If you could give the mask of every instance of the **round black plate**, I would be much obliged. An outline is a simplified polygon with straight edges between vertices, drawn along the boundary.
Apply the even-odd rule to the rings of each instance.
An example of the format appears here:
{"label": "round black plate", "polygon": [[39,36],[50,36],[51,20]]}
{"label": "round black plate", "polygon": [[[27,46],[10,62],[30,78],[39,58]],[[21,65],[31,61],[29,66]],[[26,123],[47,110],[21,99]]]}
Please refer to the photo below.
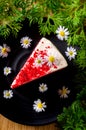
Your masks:
{"label": "round black plate", "polygon": [[[13,97],[10,99],[5,99],[3,96],[3,91],[11,89],[10,86],[14,78],[17,74],[25,62],[27,58],[31,53],[38,42],[43,36],[39,34],[37,25],[32,25],[30,28],[28,22],[25,21],[24,25],[22,29],[19,33],[17,38],[15,38],[12,36],[11,35],[5,40],[2,38],[0,38],[0,45],[4,45],[2,44],[5,43],[11,48],[11,52],[9,54],[7,58],[1,58],[0,56],[0,101],[1,105],[0,106],[1,110],[1,114],[8,118],[9,119],[13,120],[15,122],[28,125],[42,125],[50,123],[54,121],[56,121],[58,114],[60,114],[62,111],[63,107],[67,107],[74,101],[76,93],[75,94],[74,84],[72,80],[75,73],[75,67],[72,62],[68,61],[67,57],[65,56],[65,52],[67,47],[66,43],[57,39],[57,37],[53,34],[45,36],[48,39],[55,45],[64,56],[66,59],[68,63],[68,67],[66,67],[66,68],[56,72],[47,76],[45,76],[37,80],[35,80],[20,87],[16,89],[13,89]],[[38,113],[33,110],[33,102],[38,99],[40,99],[47,104],[47,108],[46,108],[45,112],[40,112]],[[33,40],[31,44],[31,47],[27,49],[22,48],[20,43],[20,39],[25,36],[28,36]],[[67,87],[70,91],[70,93],[68,96],[68,98],[60,98],[60,94],[59,96],[58,91],[60,88],[61,90],[63,86]],[[41,84],[42,83],[46,83],[48,87],[48,91],[47,91],[44,93],[40,93],[38,90],[39,84]],[[5,66],[10,66],[12,69],[12,73],[8,75],[10,76],[5,76],[3,73],[3,69]]]}

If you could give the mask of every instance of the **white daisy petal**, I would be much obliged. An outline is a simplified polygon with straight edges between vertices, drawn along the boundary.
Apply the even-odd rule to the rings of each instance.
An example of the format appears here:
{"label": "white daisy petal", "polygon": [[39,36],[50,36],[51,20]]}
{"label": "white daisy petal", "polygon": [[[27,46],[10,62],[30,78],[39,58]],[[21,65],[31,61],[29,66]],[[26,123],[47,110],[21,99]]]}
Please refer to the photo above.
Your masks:
{"label": "white daisy petal", "polygon": [[43,92],[47,91],[48,87],[46,86],[48,85],[43,83],[39,85],[39,91],[43,93]]}
{"label": "white daisy petal", "polygon": [[3,97],[7,99],[11,99],[13,96],[13,91],[11,90],[4,90],[3,93]]}
{"label": "white daisy petal", "polygon": [[10,47],[9,47],[5,44],[2,45],[4,46],[0,46],[0,57],[2,57],[3,58],[8,56],[8,51],[9,53],[11,51]]}
{"label": "white daisy petal", "polygon": [[54,52],[48,52],[46,57],[45,55],[44,57],[46,61],[48,66],[50,67],[56,65],[54,66],[58,66],[59,62],[57,56],[58,58],[58,54]]}
{"label": "white daisy petal", "polygon": [[45,111],[46,106],[47,107],[44,101],[42,104],[42,102],[39,98],[38,100],[34,101],[33,108],[36,112],[40,112]]}
{"label": "white daisy petal", "polygon": [[60,39],[62,41],[65,39],[58,34],[57,36],[59,40]]}
{"label": "white daisy petal", "polygon": [[65,40],[69,39],[68,38],[68,36],[65,36]]}
{"label": "white daisy petal", "polygon": [[66,94],[64,94],[63,98],[68,98],[68,95]]}
{"label": "white daisy petal", "polygon": [[6,76],[11,73],[11,69],[12,71],[11,67],[4,67],[4,75],[6,75]]}
{"label": "white daisy petal", "polygon": [[33,66],[38,67],[42,67],[42,66],[45,62],[45,61],[41,56],[40,54],[35,60],[35,63],[34,61]]}
{"label": "white daisy petal", "polygon": [[69,47],[67,47],[67,51],[65,51],[65,53],[69,60],[75,59],[75,57],[77,54],[76,49],[71,46]]}
{"label": "white daisy petal", "polygon": [[64,33],[68,33],[70,33],[66,31],[68,31],[68,28],[67,28],[63,30],[66,32]]}
{"label": "white daisy petal", "polygon": [[64,85],[61,90],[60,88],[58,91],[59,96],[60,94],[60,98],[68,98],[68,94],[70,93],[70,89],[69,91],[68,88],[67,89]]}
{"label": "white daisy petal", "polygon": [[57,35],[58,39],[63,40],[67,40],[69,33],[68,28],[66,28],[63,26],[64,27],[61,26],[60,25],[56,31],[56,35],[57,33],[56,37]]}
{"label": "white daisy petal", "polygon": [[62,29],[65,30],[65,27],[63,25]]}
{"label": "white daisy petal", "polygon": [[68,30],[66,33],[65,31],[65,35],[68,36],[69,34]]}
{"label": "white daisy petal", "polygon": [[26,36],[22,38],[21,38],[20,42],[22,47],[26,49],[31,46],[31,43],[32,39],[27,36]]}

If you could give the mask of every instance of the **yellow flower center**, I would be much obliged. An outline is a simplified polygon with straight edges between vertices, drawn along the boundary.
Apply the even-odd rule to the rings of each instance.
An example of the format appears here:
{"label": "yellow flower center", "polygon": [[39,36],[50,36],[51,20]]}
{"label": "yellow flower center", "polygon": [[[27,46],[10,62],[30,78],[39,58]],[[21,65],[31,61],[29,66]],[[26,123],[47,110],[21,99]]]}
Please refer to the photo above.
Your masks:
{"label": "yellow flower center", "polygon": [[6,73],[10,72],[9,71],[9,69],[6,69]]}
{"label": "yellow flower center", "polygon": [[65,88],[63,88],[61,92],[63,94],[61,95],[67,94],[67,89]]}
{"label": "yellow flower center", "polygon": [[43,86],[41,86],[41,89],[44,90],[46,88]]}
{"label": "yellow flower center", "polygon": [[6,53],[7,51],[7,49],[6,48],[2,48],[2,53]]}
{"label": "yellow flower center", "polygon": [[25,45],[29,44],[29,40],[27,39],[25,39],[24,42]]}
{"label": "yellow flower center", "polygon": [[65,32],[64,31],[60,31],[60,35],[63,36],[65,36]]}
{"label": "yellow flower center", "polygon": [[6,92],[6,96],[9,97],[10,95],[10,93],[8,92]]}
{"label": "yellow flower center", "polygon": [[73,53],[72,50],[71,52],[70,50],[69,55],[71,55],[72,57]]}
{"label": "yellow flower center", "polygon": [[37,104],[38,108],[43,108],[43,104],[41,103],[39,103]]}
{"label": "yellow flower center", "polygon": [[49,61],[53,63],[55,60],[54,56],[49,56]]}
{"label": "yellow flower center", "polygon": [[41,60],[39,58],[37,62],[39,65],[41,62]]}

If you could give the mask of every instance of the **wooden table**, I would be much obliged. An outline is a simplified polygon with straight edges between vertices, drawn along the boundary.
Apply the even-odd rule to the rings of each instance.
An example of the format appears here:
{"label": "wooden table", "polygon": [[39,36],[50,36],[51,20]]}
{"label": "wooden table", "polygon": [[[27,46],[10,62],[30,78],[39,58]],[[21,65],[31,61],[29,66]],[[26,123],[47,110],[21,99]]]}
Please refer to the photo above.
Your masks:
{"label": "wooden table", "polygon": [[5,118],[4,116],[0,115],[0,130],[59,130],[61,129],[57,128],[55,123],[52,123],[47,125],[39,126],[28,126],[19,124],[9,120],[10,119]]}

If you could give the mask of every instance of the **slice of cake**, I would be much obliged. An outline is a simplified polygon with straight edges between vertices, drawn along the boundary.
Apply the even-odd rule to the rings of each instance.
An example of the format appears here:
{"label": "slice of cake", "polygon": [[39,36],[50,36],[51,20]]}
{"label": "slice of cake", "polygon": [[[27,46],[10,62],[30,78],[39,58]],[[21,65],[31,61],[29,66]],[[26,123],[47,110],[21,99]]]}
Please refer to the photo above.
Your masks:
{"label": "slice of cake", "polygon": [[64,68],[68,65],[65,59],[59,51],[54,45],[52,42],[45,38],[42,38],[36,46],[32,53],[27,60],[23,67],[22,67],[17,75],[14,80],[12,84],[11,83],[11,88],[16,88],[22,85],[30,82],[34,80],[38,79],[43,76],[45,76],[56,71]]}

